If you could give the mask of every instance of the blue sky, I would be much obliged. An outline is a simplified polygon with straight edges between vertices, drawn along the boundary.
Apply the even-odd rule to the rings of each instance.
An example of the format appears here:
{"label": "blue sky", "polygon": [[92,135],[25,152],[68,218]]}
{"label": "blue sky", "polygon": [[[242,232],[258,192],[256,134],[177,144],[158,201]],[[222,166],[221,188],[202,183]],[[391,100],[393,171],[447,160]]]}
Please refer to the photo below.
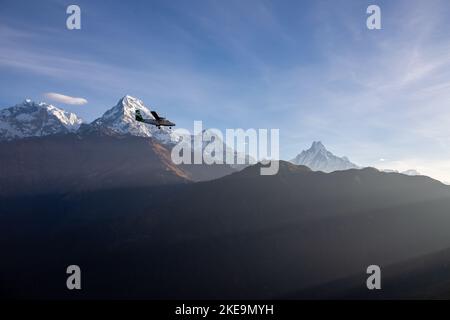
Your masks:
{"label": "blue sky", "polygon": [[[129,94],[135,96],[176,122],[181,127],[191,129],[195,120],[203,120],[205,127],[226,128],[280,128],[281,158],[290,159],[315,140],[321,140],[336,155],[345,155],[359,165],[402,170],[414,168],[421,172],[450,182],[450,0],[417,0],[373,1],[358,0],[314,1],[214,0],[202,1],[44,1],[0,0],[0,107],[10,106],[29,98],[43,102],[45,93],[52,92],[86,99],[89,103],[82,105],[54,104],[91,121],[115,104],[122,95]],[[82,30],[67,30],[65,10],[70,3],[81,6]],[[366,7],[371,4],[380,5],[382,17],[382,30],[367,30],[366,25]]]}

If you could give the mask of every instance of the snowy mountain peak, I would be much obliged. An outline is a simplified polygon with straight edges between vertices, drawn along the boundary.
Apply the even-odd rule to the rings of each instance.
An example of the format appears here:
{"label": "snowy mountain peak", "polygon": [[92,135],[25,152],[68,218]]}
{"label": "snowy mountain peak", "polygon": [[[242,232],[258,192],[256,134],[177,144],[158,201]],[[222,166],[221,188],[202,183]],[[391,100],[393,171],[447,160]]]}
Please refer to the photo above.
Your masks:
{"label": "snowy mountain peak", "polygon": [[98,124],[105,124],[121,122],[130,123],[135,123],[135,110],[140,110],[142,114],[148,117],[153,118],[149,110],[142,101],[136,98],[126,95],[118,101],[118,103],[113,107],[105,112],[102,117],[96,120]]}
{"label": "snowy mountain peak", "polygon": [[314,141],[309,149],[303,151],[293,159],[292,158],[291,162],[298,165],[304,165],[315,171],[331,172],[341,170],[346,170],[354,168],[358,168],[358,166],[351,162],[349,160],[347,157],[338,157],[326,149],[326,147],[319,141]]}
{"label": "snowy mountain peak", "polygon": [[317,152],[323,151],[327,151],[325,147],[322,143],[321,141],[314,141],[311,146],[310,150],[313,150]]}
{"label": "snowy mountain peak", "polygon": [[23,102],[14,106],[0,110],[0,140],[9,140],[21,138],[54,134],[74,132],[80,127],[82,120],[72,113],[65,111],[54,106],[43,102],[38,103],[26,98]]}
{"label": "snowy mountain peak", "polygon": [[163,127],[160,129],[154,126],[140,122],[135,121],[135,111],[139,109],[144,118],[154,118],[149,109],[142,100],[126,94],[123,98],[121,98],[115,106],[108,110],[99,118],[95,120],[89,125],[84,126],[83,130],[90,129],[106,129],[120,135],[131,135],[145,137],[152,137],[163,143],[172,143],[178,141],[179,137],[172,132],[169,128]]}

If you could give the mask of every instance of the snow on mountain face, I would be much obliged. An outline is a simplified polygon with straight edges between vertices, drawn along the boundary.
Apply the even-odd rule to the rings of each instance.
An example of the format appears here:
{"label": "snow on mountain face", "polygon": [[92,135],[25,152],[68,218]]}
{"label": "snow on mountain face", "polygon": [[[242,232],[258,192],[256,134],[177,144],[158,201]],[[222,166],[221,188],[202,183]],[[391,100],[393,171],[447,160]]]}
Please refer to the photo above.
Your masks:
{"label": "snow on mountain face", "polygon": [[397,170],[389,169],[383,169],[382,172],[389,173],[399,173],[405,175],[412,176],[416,176],[421,175],[421,173],[414,169],[410,169],[405,171],[401,171],[401,172]]}
{"label": "snow on mountain face", "polygon": [[412,176],[416,176],[421,175],[421,173],[414,169],[411,169],[401,172],[402,174]]}
{"label": "snow on mountain face", "polygon": [[319,141],[315,141],[309,149],[303,151],[293,159],[292,158],[291,162],[298,165],[304,165],[315,171],[331,172],[341,170],[346,170],[354,168],[358,168],[358,166],[351,162],[345,157],[338,157],[336,156],[326,149],[324,145]]}
{"label": "snow on mountain face", "polygon": [[409,176],[421,176],[422,174],[418,171],[414,169],[404,170],[406,171],[401,171],[390,169],[382,169],[379,171],[389,173],[400,173]]}
{"label": "snow on mountain face", "polygon": [[54,134],[74,132],[80,127],[82,120],[72,113],[60,109],[52,105],[45,103],[36,103],[28,99],[22,103],[12,107],[0,110],[0,140],[9,140],[28,137],[43,136]]}
{"label": "snow on mountain face", "polygon": [[166,144],[178,141],[179,137],[168,128],[162,126],[160,130],[155,126],[136,121],[135,118],[135,114],[136,110],[139,110],[144,118],[149,118],[154,119],[153,115],[150,112],[149,108],[146,107],[142,101],[136,98],[127,95],[118,101],[116,106],[106,111],[103,116],[95,120],[90,124],[85,127],[84,130],[88,126],[91,128],[98,129],[104,128],[112,131],[115,133],[123,135],[131,135],[145,137],[152,137],[161,142]]}

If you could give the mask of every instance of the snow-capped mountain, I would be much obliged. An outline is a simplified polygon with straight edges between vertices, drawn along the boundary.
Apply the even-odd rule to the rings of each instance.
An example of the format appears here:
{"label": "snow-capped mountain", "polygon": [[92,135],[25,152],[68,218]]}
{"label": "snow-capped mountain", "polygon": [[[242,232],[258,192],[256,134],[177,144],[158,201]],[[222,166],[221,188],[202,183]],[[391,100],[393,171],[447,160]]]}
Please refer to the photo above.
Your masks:
{"label": "snow-capped mountain", "polygon": [[81,126],[80,132],[84,132],[92,130],[100,130],[105,129],[121,135],[129,135],[145,137],[152,137],[162,143],[175,143],[179,138],[171,129],[164,127],[158,128],[154,126],[135,121],[135,111],[139,109],[144,118],[149,118],[154,119],[153,115],[150,113],[150,109],[139,99],[126,95],[118,101],[117,105],[108,110],[99,118],[93,121],[92,123]]}
{"label": "snow-capped mountain", "polygon": [[399,172],[401,171],[390,169],[383,169],[380,171],[387,173],[398,173],[410,176],[416,176],[421,175],[421,173],[414,169],[411,169],[403,171]]}
{"label": "snow-capped mountain", "polygon": [[397,170],[391,169],[382,169],[379,171],[383,172],[388,173],[401,173]]}
{"label": "snow-capped mountain", "polygon": [[315,171],[331,172],[341,170],[346,170],[355,168],[359,168],[357,165],[349,161],[348,157],[340,157],[336,156],[326,149],[324,145],[319,141],[315,141],[309,149],[303,151],[293,159],[292,158],[291,162],[298,165],[304,165]]}
{"label": "snow-capped mountain", "polygon": [[10,140],[20,138],[39,136],[44,136],[54,134],[74,132],[80,127],[82,120],[73,113],[68,112],[49,104],[43,102],[37,103],[28,99],[23,102],[12,107],[0,110],[0,140]]}

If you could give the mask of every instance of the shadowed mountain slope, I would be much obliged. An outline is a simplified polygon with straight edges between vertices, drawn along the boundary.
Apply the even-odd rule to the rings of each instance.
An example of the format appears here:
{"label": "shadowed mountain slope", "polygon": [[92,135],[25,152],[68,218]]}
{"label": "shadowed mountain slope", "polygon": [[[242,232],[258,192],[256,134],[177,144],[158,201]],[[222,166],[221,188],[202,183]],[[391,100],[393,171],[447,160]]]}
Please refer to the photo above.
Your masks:
{"label": "shadowed mountain slope", "polygon": [[149,138],[127,136],[115,137],[106,135],[94,134],[83,136],[72,134],[55,135],[39,138],[23,139],[0,143],[0,194],[30,194],[61,193],[72,191],[107,189],[115,188],[140,187],[187,182],[188,178],[185,172],[171,163],[170,153],[166,148]]}
{"label": "shadowed mountain slope", "polygon": [[[3,214],[0,233],[9,243],[1,248],[9,258],[2,266],[4,275],[14,271],[14,277],[3,281],[6,288],[19,297],[112,298],[231,298],[278,298],[352,277],[365,271],[368,265],[377,264],[383,267],[400,263],[450,247],[450,188],[428,177],[413,177],[392,173],[383,173],[373,169],[349,170],[326,174],[280,161],[280,172],[273,176],[261,176],[259,164],[214,181],[133,189],[129,188],[73,193],[63,197],[28,199],[33,207],[19,208],[25,199],[9,199],[8,207],[21,209],[12,214]],[[85,290],[75,297],[61,287],[58,271],[75,261],[85,268]],[[20,261],[32,258],[39,251],[39,263],[31,270],[20,266]],[[31,279],[37,284],[34,289],[24,289]],[[28,221],[20,231],[10,227]],[[414,274],[415,268],[406,272]]]}

